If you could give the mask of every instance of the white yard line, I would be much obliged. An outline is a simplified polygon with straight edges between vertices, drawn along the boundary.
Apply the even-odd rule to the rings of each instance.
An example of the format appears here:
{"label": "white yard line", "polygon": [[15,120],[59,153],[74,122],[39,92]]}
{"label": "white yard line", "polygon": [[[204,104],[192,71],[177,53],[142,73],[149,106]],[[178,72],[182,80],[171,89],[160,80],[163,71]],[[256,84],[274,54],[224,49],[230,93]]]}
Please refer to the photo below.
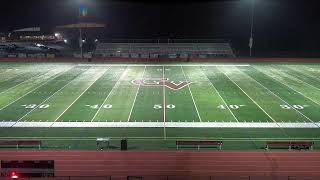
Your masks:
{"label": "white yard line", "polygon": [[267,90],[272,94],[282,101],[287,105],[300,114],[311,122],[314,123],[314,121],[313,121],[301,112],[295,108],[279,96],[277,95],[269,89],[253,78],[249,76],[246,76],[249,78],[253,80],[259,84],[261,86]]}
{"label": "white yard line", "polygon": [[293,76],[287,73],[283,72],[280,70],[274,69],[276,68],[270,68],[274,70],[272,71],[276,71],[280,73],[281,75],[281,73],[286,75],[287,78],[298,81],[298,82],[303,83],[307,85],[320,91],[320,90],[317,86],[316,88],[315,86],[308,83]]}
{"label": "white yard line", "polygon": [[[309,74],[304,71],[304,70],[296,68],[297,67],[293,67],[289,65],[283,65],[285,66],[291,70],[294,71],[298,72],[310,78],[316,79],[319,80],[319,77],[318,77],[313,74]],[[304,68],[308,69],[309,68],[304,66]]]}
{"label": "white yard line", "polygon": [[[189,93],[190,93],[193,103],[197,113],[198,117],[200,121],[201,123],[202,121],[202,120],[198,110],[198,108],[194,99],[190,86],[190,84],[188,84]],[[180,66],[183,73],[184,77],[186,81],[189,81],[186,75],[182,66]]]}
{"label": "white yard line", "polygon": [[[166,131],[166,88],[164,84],[163,85],[162,89],[163,87],[163,126],[164,140],[168,139],[167,138]],[[164,81],[165,77],[165,68],[166,67],[162,66],[162,78]]]}
{"label": "white yard line", "polygon": [[291,87],[291,86],[284,83],[279,80],[278,80],[275,78],[266,73],[262,72],[262,73],[278,82],[279,82],[287,87],[292,90],[300,94],[306,98],[310,100],[316,104],[320,105],[320,103],[317,102],[311,98],[305,95],[299,91]]}
{"label": "white yard line", "polygon": [[[127,120],[129,123],[131,116],[132,112],[137,98],[137,96],[139,92],[141,85],[140,83],[139,85],[136,92],[133,103],[131,107],[131,109]],[[145,73],[146,69],[147,66],[144,66],[144,70],[142,75],[141,78],[143,78]]]}
{"label": "white yard line", "polygon": [[66,70],[62,72],[57,73],[59,74],[54,75],[50,78],[44,82],[42,83],[38,86],[33,89],[22,96],[16,99],[10,103],[0,109],[0,111],[6,108],[19,100],[23,98],[29,94],[33,92],[43,86],[50,82],[52,80],[58,77],[62,74],[71,69],[72,67],[71,68]]}
{"label": "white yard line", "polygon": [[0,92],[0,94],[2,94],[11,90],[18,86],[27,82],[35,78],[37,78],[42,76],[47,73],[43,73],[45,74],[40,74],[39,76],[39,74],[35,76],[33,76],[25,80],[20,83],[17,84],[12,87],[9,87],[11,88],[4,90],[6,91]]}
{"label": "white yard line", "polygon": [[254,104],[258,106],[272,121],[277,124],[277,120],[276,122],[275,119],[270,116],[260,105],[245,92],[241,87],[228,76],[225,72],[221,71],[225,76],[239,88],[249,99],[251,99],[252,102],[254,102]]}
{"label": "white yard line", "polygon": [[104,74],[103,72],[100,76],[96,77],[96,79],[82,92],[69,106],[58,116],[50,126],[51,128],[54,124],[55,123],[56,123],[63,114],[76,102],[77,102],[80,97],[82,97],[82,95],[86,92],[87,92],[88,89],[94,84],[95,84],[95,83],[99,78],[100,80],[100,77]]}
{"label": "white yard line", "polygon": [[[47,98],[42,102],[38,105],[23,116],[21,118],[20,117],[16,123],[20,121],[28,115],[37,109],[39,108],[37,107],[39,107],[49,100],[58,93],[62,91],[62,90],[73,82],[77,80],[77,78],[75,78],[73,79],[65,85],[62,87],[57,91]],[[15,125],[14,123],[13,127]]]}
{"label": "white yard line", "polygon": [[97,111],[91,120],[92,123],[96,117],[99,113],[102,108],[106,102],[113,93],[114,90],[117,89],[120,84],[120,83],[122,79],[126,74],[126,72],[128,69],[128,67],[126,67],[126,70],[122,73],[121,78],[120,76],[118,80],[111,90],[105,99],[102,104]]}
{"label": "white yard line", "polygon": [[222,97],[219,92],[215,87],[208,77],[207,76],[202,70],[201,68],[200,70],[202,73],[210,83],[210,84],[212,87],[216,92],[223,102],[224,104],[230,112],[237,122],[239,122],[235,115],[234,114],[231,110],[228,105]]}

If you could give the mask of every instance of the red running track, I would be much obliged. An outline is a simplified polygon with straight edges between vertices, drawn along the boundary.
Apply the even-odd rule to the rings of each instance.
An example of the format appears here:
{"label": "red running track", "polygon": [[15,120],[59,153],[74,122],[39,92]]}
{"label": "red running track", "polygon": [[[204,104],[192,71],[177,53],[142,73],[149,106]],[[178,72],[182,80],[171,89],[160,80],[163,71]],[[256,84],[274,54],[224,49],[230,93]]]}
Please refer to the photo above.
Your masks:
{"label": "red running track", "polygon": [[124,176],[128,175],[133,176],[227,176],[270,176],[268,177],[283,176],[320,177],[320,152],[295,151],[287,152],[244,151],[220,151],[202,152],[180,151],[130,151],[126,152],[112,151],[108,152],[94,151],[0,151],[0,160],[55,160],[55,176]]}

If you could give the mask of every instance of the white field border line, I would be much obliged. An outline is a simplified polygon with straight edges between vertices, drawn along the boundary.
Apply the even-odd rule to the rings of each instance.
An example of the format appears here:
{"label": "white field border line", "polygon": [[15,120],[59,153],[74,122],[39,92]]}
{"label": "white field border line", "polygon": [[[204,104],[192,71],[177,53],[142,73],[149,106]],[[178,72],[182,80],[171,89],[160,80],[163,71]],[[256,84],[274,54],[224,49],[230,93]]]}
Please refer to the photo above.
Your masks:
{"label": "white field border line", "polygon": [[288,78],[302,83],[307,85],[318,90],[320,90],[319,88],[315,87],[315,86],[308,83],[293,76],[289,74],[287,74],[287,73],[277,69],[273,68],[271,68],[272,70],[284,75]]}
{"label": "white field border line", "polygon": [[81,94],[67,107],[54,121],[50,126],[51,128],[54,124],[55,123],[56,123],[61,116],[76,102],[77,102],[78,99],[86,92],[87,92],[88,89],[94,84],[95,84],[96,81],[102,77],[102,75],[106,72],[109,68],[108,69],[104,71],[104,73],[103,73],[94,80]]}
{"label": "white field border line", "polygon": [[278,124],[264,109],[254,100],[243,90],[240,86],[236,83],[223,71],[219,70],[220,71],[232,82],[244,93],[247,97],[251,99],[252,103],[253,101],[255,105],[256,104],[272,121],[274,121],[274,123]]}
{"label": "white field border line", "polygon": [[215,87],[208,77],[205,73],[206,72],[202,72],[204,71],[200,68],[200,70],[202,73],[206,78],[209,82],[212,87],[216,92],[219,96],[227,108],[230,112],[237,122],[239,122],[239,121],[234,114],[231,109],[230,109],[228,105],[222,97],[219,92]]}
{"label": "white field border line", "polygon": [[[277,138],[278,137],[250,138],[233,138],[223,137],[215,138],[209,137],[208,140],[218,140],[239,141],[250,141],[255,140],[260,141],[271,140],[275,140],[279,141],[284,140],[293,140],[291,141],[301,140],[320,141],[320,138],[311,138],[313,137],[307,138],[301,137],[287,138],[283,137]],[[66,137],[52,136],[48,137],[40,136],[31,136],[18,137],[20,136],[12,137],[1,137],[0,135],[0,140],[13,139],[31,139],[52,140],[95,140],[98,138],[96,137],[89,136],[85,137],[75,137],[77,136],[71,137],[73,136]],[[131,136],[127,138],[129,139],[144,140],[149,139],[160,140],[163,138],[160,136],[145,137],[141,136]],[[196,137],[188,136],[183,137],[175,136],[173,137],[169,137],[167,138],[172,140],[181,139],[203,139],[203,137],[199,137],[195,136]],[[111,139],[123,139],[123,137],[119,136],[112,136]],[[250,153],[252,152],[247,152]]]}
{"label": "white field border line", "polygon": [[28,115],[34,111],[39,107],[49,100],[54,96],[61,91],[66,87],[77,79],[78,78],[75,78],[73,79],[58,90],[52,94],[52,95],[47,98],[34,108],[20,118],[18,120],[15,124],[12,125],[12,127],[18,122],[20,121]]}
{"label": "white field border line", "polygon": [[31,80],[42,76],[48,73],[49,72],[44,72],[42,75],[41,73],[35,76],[33,76],[17,84],[2,92],[0,92],[0,94],[2,94],[11,90],[22,84],[23,84]]}
{"label": "white field border line", "polygon": [[[317,127],[318,125],[308,117],[298,110],[291,105],[279,96],[277,95],[272,91],[263,85],[255,79],[250,76],[249,76],[245,74],[247,77],[253,80],[259,84],[259,85],[267,90],[271,93],[276,97],[282,101],[294,110],[300,114],[311,122],[315,124]],[[240,73],[241,71],[241,73],[243,72],[238,69]]]}
{"label": "white field border line", "polygon": [[52,80],[53,80],[66,72],[71,69],[73,68],[71,66],[70,68],[63,71],[59,72],[55,75],[54,75],[46,80],[42,83],[40,83],[40,85],[36,87],[22,96],[16,99],[10,103],[0,109],[0,111],[6,108],[19,100],[23,98],[29,94],[35,91],[41,87],[45,85],[51,81]]}
{"label": "white field border line", "polygon": [[[166,127],[173,128],[280,128],[300,128],[315,129],[319,128],[313,124],[315,123],[276,123],[264,122],[266,123],[261,122],[251,123],[252,122],[247,123],[243,122],[237,123],[239,122],[166,122]],[[82,128],[104,127],[115,128],[163,128],[163,122],[72,122],[74,123],[66,122],[55,122],[52,127],[50,122],[18,122],[15,128],[27,127],[38,128],[45,128],[49,127],[62,128],[77,128],[75,127]],[[0,122],[0,127],[4,128],[5,127],[10,127],[10,123],[9,125],[8,122]]]}
{"label": "white field border line", "polygon": [[[139,83],[139,85],[136,92],[133,103],[131,107],[129,115],[127,120],[129,123],[131,116],[132,112],[137,98],[137,96],[139,92],[141,86]],[[144,66],[144,70],[142,74],[141,78],[143,78],[145,73],[146,69],[147,66]]]}
{"label": "white field border line", "polygon": [[128,66],[127,65],[126,70],[123,71],[116,83],[112,88],[111,90],[105,99],[102,104],[97,111],[91,120],[92,123],[96,117],[99,113],[102,108],[106,102],[113,93],[114,90],[117,89],[120,84],[120,83],[123,78],[125,74],[126,76],[126,73],[124,73],[128,70]]}
{"label": "white field border line", "polygon": [[[201,123],[202,121],[202,119],[200,115],[195,101],[190,87],[190,83],[188,83],[188,87],[189,91],[190,94],[195,108],[199,119],[200,121]],[[189,77],[188,79],[187,77],[184,70],[182,66],[180,66],[183,73],[184,77],[186,81],[189,81]]]}
{"label": "white field border line", "polygon": [[[167,138],[166,131],[166,88],[164,84],[163,85],[162,89],[163,87],[163,126],[164,140],[168,139]],[[165,66],[162,66],[162,77],[164,80],[165,76]]]}
{"label": "white field border line", "polygon": [[310,100],[316,104],[320,105],[320,103],[317,102],[311,98],[305,95],[299,91],[293,88],[289,85],[288,85],[277,79],[264,72],[261,72],[265,70],[262,70],[262,71],[256,68],[254,69],[256,69],[264,74],[269,77],[280,83],[284,85],[290,89],[300,94],[306,98]]}
{"label": "white field border line", "polygon": [[170,66],[192,66],[190,67],[199,66],[224,66],[229,67],[227,66],[232,66],[247,67],[252,65],[246,64],[242,64],[244,65],[238,64],[240,65],[227,64],[223,65],[223,64],[218,65],[220,64],[213,65],[215,64],[162,64],[164,65],[156,64],[78,64],[78,66],[130,66],[145,66],[149,67],[156,66],[154,67]]}

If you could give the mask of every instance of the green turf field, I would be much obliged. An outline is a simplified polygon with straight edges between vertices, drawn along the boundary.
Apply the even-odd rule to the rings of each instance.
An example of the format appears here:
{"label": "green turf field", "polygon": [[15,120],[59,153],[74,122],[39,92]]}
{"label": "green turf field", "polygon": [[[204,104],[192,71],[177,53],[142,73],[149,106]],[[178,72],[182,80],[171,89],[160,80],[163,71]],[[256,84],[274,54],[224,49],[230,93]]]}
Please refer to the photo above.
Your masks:
{"label": "green turf field", "polygon": [[61,63],[0,63],[0,139],[43,139],[46,148],[51,149],[55,148],[94,149],[96,137],[111,137],[116,150],[120,138],[128,138],[132,149],[166,149],[175,148],[175,139],[216,139],[225,141],[224,149],[258,149],[262,148],[266,140],[315,140],[317,148],[320,134],[320,65],[315,63],[249,63],[173,64],[83,64]]}

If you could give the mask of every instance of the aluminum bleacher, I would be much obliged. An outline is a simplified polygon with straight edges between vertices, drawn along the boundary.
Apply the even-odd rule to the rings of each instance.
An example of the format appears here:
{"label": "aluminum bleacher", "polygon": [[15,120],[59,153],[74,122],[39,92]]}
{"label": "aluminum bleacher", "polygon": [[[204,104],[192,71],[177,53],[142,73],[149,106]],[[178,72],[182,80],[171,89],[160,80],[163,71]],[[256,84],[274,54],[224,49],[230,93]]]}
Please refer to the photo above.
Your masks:
{"label": "aluminum bleacher", "polygon": [[141,42],[137,41],[119,42],[113,42],[99,43],[95,51],[95,56],[106,57],[121,57],[144,58],[182,58],[197,57],[201,58],[224,57],[235,57],[233,51],[229,42],[215,42],[199,41],[191,40],[189,43],[185,42],[178,42],[173,40],[166,42],[161,41],[155,42]]}

